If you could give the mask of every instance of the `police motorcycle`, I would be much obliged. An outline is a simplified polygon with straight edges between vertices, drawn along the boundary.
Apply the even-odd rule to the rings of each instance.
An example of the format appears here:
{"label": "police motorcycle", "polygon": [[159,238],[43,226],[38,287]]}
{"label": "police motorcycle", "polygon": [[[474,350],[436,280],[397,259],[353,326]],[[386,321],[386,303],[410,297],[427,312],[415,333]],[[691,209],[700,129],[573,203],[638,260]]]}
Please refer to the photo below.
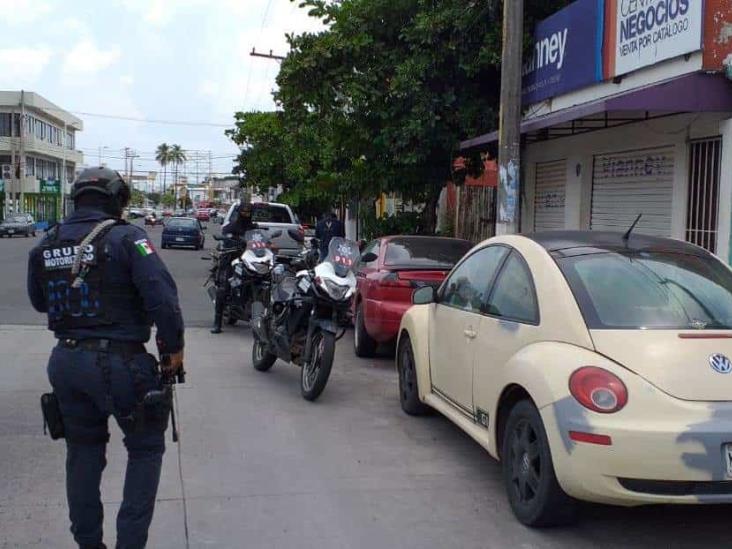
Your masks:
{"label": "police motorcycle", "polygon": [[[270,274],[276,260],[270,241],[282,235],[282,231],[275,231],[270,234],[260,229],[254,229],[246,232],[243,238],[232,246],[220,244],[207,259],[213,259],[213,264],[208,278],[204,285],[208,285],[207,291],[211,299],[215,303],[218,289],[225,287],[227,290],[225,300],[224,317],[228,325],[234,325],[239,320],[247,321],[251,319],[252,301],[263,299],[259,294],[264,291],[268,294],[268,289],[271,278]],[[232,238],[213,236],[217,241],[230,243]]]}
{"label": "police motorcycle", "polygon": [[273,279],[269,302],[255,304],[252,320],[253,336],[252,360],[255,370],[268,371],[278,358],[301,367],[301,394],[306,400],[313,401],[318,398],[326,386],[333,364],[336,342],[344,335],[346,328],[350,323],[350,304],[356,289],[356,279],[354,271],[360,256],[359,247],[355,242],[339,237],[331,239],[328,256],[318,265],[317,240],[310,244],[315,246],[292,263],[289,271],[282,266],[277,266],[273,271]]}

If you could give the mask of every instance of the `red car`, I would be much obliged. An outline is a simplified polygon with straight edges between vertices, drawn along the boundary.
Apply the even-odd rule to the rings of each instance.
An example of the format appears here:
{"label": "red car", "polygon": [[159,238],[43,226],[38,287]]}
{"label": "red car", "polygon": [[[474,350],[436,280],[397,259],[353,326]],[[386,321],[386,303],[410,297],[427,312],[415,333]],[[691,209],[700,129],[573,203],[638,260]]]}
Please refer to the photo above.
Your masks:
{"label": "red car", "polygon": [[196,211],[196,219],[199,221],[203,221],[207,222],[210,221],[210,210],[207,208],[201,208]]}
{"label": "red car", "polygon": [[379,343],[390,343],[396,339],[402,316],[411,305],[412,294],[415,289],[428,285],[438,287],[452,268],[474,245],[469,241],[451,238],[424,236],[391,236],[374,240],[364,248],[357,274],[357,290],[354,302],[354,316],[355,332],[354,343],[356,355],[362,357],[372,356]]}

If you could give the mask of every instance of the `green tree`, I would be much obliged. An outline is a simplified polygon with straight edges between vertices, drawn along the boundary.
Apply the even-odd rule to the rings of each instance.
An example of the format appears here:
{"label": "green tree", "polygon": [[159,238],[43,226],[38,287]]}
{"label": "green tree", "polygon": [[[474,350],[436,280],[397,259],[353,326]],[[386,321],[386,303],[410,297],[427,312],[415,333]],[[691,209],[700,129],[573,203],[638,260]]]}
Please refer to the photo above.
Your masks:
{"label": "green tree", "polygon": [[161,193],[156,192],[152,192],[147,194],[147,197],[149,201],[156,205],[160,203],[161,197]]}
{"label": "green tree", "polygon": [[169,208],[174,207],[176,202],[174,193],[172,188],[171,190],[167,192],[162,194],[160,198],[160,202],[165,208]]}
{"label": "green tree", "polygon": [[137,189],[132,189],[131,194],[130,201],[130,205],[140,207],[145,204],[145,193]]}
{"label": "green tree", "polygon": [[[502,12],[500,0],[338,0],[299,0],[302,7],[328,25],[322,32],[287,36],[291,49],[281,66],[275,98],[282,113],[237,113],[237,126],[229,135],[244,148],[237,164],[241,174],[257,185],[271,186],[275,177],[285,186],[285,197],[293,201],[317,198],[326,201],[376,197],[382,191],[400,193],[405,199],[426,205],[421,221],[424,230],[434,231],[436,222],[435,209],[442,185],[452,177],[452,166],[461,140],[495,130],[498,112],[500,75]],[[569,0],[526,0],[526,35],[532,34],[534,23],[567,4]],[[475,157],[469,164],[473,170],[482,165]]]}
{"label": "green tree", "polygon": [[175,144],[171,146],[170,151],[169,158],[174,167],[175,172],[174,179],[175,192],[177,193],[178,189],[178,178],[180,165],[184,163],[187,159],[185,152],[179,145]]}
{"label": "green tree", "polygon": [[170,148],[166,143],[162,143],[157,147],[156,152],[155,160],[160,164],[163,169],[163,193],[167,192],[166,191],[166,184],[167,166],[171,159],[170,156]]}

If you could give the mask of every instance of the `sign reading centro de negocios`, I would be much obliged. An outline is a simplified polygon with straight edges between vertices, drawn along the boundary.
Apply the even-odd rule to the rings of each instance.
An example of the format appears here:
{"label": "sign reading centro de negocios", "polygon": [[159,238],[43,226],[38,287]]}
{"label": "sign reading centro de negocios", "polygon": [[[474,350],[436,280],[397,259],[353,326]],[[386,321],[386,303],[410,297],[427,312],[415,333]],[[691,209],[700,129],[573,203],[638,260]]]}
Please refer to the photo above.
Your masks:
{"label": "sign reading centro de negocios", "polygon": [[523,66],[522,101],[526,105],[590,85],[602,79],[602,50],[604,31],[604,0],[578,0],[538,24],[534,34],[534,45]]}
{"label": "sign reading centro de negocios", "polygon": [[652,64],[701,49],[703,21],[703,0],[609,0],[611,19],[614,5],[614,20],[607,23],[615,29],[609,29],[606,46],[615,54],[609,56],[609,62],[615,66],[608,67],[610,76],[621,75]]}

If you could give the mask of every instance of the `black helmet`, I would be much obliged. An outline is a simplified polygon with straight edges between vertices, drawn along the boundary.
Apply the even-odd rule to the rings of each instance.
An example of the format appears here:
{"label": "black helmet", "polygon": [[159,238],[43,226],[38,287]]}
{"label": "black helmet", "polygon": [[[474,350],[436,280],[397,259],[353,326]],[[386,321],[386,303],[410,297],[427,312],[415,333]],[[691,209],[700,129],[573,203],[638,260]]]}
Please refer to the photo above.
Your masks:
{"label": "black helmet", "polygon": [[118,172],[105,167],[86,168],[77,178],[72,186],[71,197],[74,201],[81,195],[88,192],[95,192],[107,196],[111,200],[116,202],[116,206],[121,210],[128,205],[130,198],[130,188]]}

